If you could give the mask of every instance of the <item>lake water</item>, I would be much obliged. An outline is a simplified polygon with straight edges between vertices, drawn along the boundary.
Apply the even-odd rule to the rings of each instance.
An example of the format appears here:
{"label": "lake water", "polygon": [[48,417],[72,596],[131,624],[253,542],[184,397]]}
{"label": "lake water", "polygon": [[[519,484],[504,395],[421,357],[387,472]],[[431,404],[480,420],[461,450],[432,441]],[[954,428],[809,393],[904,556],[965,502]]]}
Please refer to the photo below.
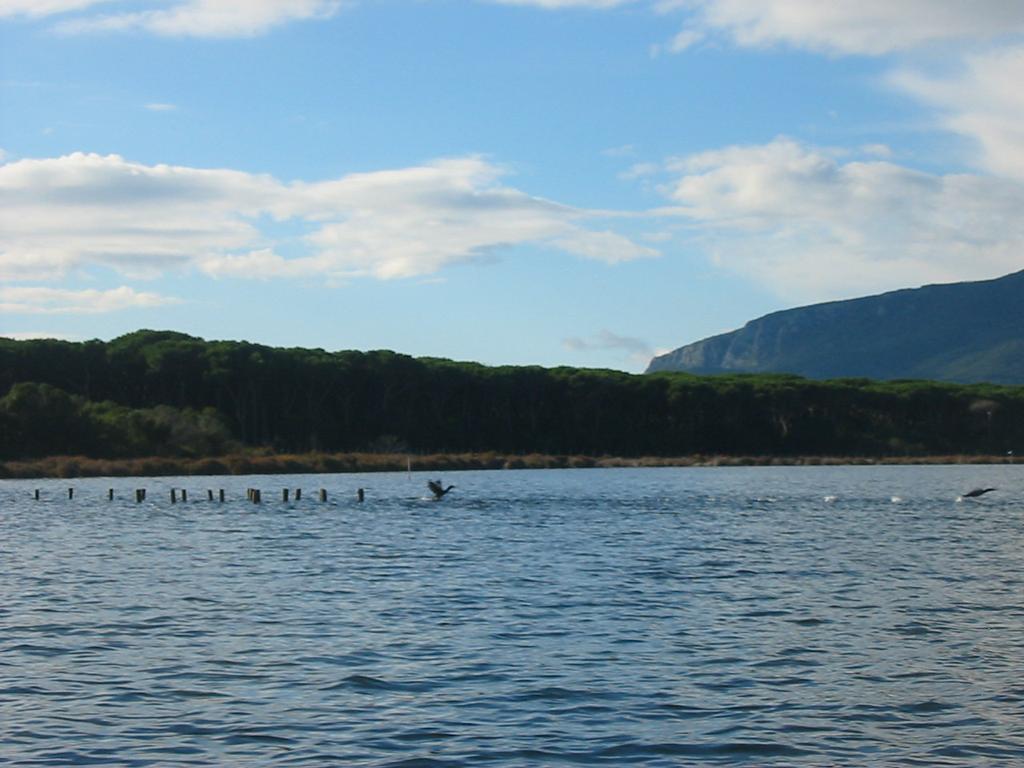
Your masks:
{"label": "lake water", "polygon": [[[15,765],[194,766],[667,766],[717,764],[774,765],[1012,765],[1024,757],[1024,467],[716,468],[510,471],[445,473],[457,487],[440,503],[428,499],[423,473],[274,477],[0,482],[0,761]],[[958,494],[980,484],[1001,489],[977,500],[955,501]],[[189,489],[189,503],[169,504],[170,487]],[[304,489],[301,502],[280,502],[283,487]],[[264,491],[259,507],[244,501],[249,485]],[[225,504],[206,501],[207,488],[227,490]],[[149,501],[135,504],[134,488],[147,487]]]}

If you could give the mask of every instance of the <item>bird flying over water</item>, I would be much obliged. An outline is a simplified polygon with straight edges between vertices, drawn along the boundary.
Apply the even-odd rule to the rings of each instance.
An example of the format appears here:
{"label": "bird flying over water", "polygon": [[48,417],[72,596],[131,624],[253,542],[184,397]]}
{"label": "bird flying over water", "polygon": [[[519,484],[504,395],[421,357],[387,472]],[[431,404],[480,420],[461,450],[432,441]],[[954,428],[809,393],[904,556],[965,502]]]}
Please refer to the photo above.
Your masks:
{"label": "bird flying over water", "polygon": [[452,489],[456,486],[450,484],[447,488],[443,487],[440,480],[432,480],[427,483],[428,487],[433,493],[436,500],[439,500]]}
{"label": "bird flying over water", "polygon": [[996,488],[975,488],[963,494],[963,498],[970,498],[979,497],[989,492],[997,490]]}

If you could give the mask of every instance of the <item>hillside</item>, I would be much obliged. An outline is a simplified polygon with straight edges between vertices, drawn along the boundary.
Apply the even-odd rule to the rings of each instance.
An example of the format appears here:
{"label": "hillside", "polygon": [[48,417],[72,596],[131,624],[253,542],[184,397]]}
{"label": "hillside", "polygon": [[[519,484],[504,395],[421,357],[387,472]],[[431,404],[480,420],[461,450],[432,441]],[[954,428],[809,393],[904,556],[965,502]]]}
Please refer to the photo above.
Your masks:
{"label": "hillside", "polygon": [[737,373],[789,373],[817,379],[860,377],[879,379],[925,379],[956,382],[1024,383],[1024,271],[992,280],[928,286],[850,300],[830,302],[773,313],[747,323],[743,328],[686,345],[652,360],[646,372],[679,371],[700,374]]}

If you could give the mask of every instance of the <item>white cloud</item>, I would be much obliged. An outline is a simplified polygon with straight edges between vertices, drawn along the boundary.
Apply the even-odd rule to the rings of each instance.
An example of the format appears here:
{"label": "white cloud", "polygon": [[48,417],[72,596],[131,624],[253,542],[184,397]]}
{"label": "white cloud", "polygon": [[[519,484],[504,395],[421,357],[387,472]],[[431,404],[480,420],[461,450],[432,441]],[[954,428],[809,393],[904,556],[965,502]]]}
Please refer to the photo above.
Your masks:
{"label": "white cloud", "polygon": [[944,282],[995,277],[1021,268],[1024,249],[1024,222],[1018,214],[1024,204],[1024,187],[1011,181],[973,175],[932,175],[880,160],[841,159],[843,154],[806,146],[785,138],[764,145],[730,147],[679,159],[666,165],[674,178],[662,189],[679,207],[673,212],[697,224],[696,241],[719,266],[759,281],[786,297],[801,300],[836,298],[930,282]]}
{"label": "white cloud", "polygon": [[111,2],[113,0],[0,0],[0,18],[14,16],[42,17],[50,15],[82,10],[98,5]]}
{"label": "white cloud", "polygon": [[[500,184],[502,169],[477,157],[443,159],[417,167],[351,175],[323,182],[285,184],[271,177],[234,171],[132,163],[121,158],[80,153],[57,158],[19,161],[0,166],[0,280],[46,280],[99,267],[111,268],[127,276],[152,277],[174,269],[199,269],[212,276],[259,277],[312,276],[338,280],[359,276],[394,278],[430,275],[451,264],[476,260],[502,247],[536,242],[608,263],[657,254],[612,232],[590,230],[587,225],[602,216],[532,196]],[[290,227],[303,233],[280,234]]]}
{"label": "white cloud", "polygon": [[[661,12],[683,9],[688,13],[687,25],[663,46],[655,46],[653,50],[684,51],[708,36],[723,36],[738,45],[759,47],[785,45],[832,53],[877,55],[947,41],[990,40],[1024,32],[1024,5],[1017,0],[864,0],[857,2],[824,2],[820,0],[481,0],[492,4],[531,7],[549,11],[570,10],[608,10],[636,4]],[[65,33],[128,30],[139,30],[166,36],[230,37],[255,36],[288,22],[331,18],[343,6],[359,0],[155,0],[130,5],[136,9],[105,14],[90,11],[115,0],[0,0],[0,16],[41,17],[78,11],[82,13],[61,23],[58,28]]]}
{"label": "white cloud", "polygon": [[547,10],[557,10],[577,8],[592,9],[607,9],[633,3],[638,0],[490,0],[490,2],[498,4],[538,7]]}
{"label": "white cloud", "polygon": [[661,166],[657,163],[651,162],[634,163],[629,169],[619,174],[619,178],[626,180],[642,179],[648,177],[658,174],[661,170]]}
{"label": "white cloud", "polygon": [[618,335],[606,329],[602,329],[596,336],[588,339],[577,337],[565,338],[562,343],[565,348],[575,351],[586,352],[623,352],[633,362],[646,365],[653,356],[655,351],[650,344],[639,338]]}
{"label": "white cloud", "polygon": [[[688,13],[688,24],[665,45],[654,50],[685,51],[707,36],[723,36],[738,45],[759,47],[785,45],[832,53],[877,55],[947,41],[990,40],[1024,32],[1024,4],[1016,0],[860,0],[856,2],[825,2],[821,0],[481,0],[492,4],[532,7],[550,11],[578,9],[605,10],[638,4],[660,12],[683,9]],[[231,37],[259,35],[288,22],[331,18],[342,6],[359,0],[152,0],[130,6],[139,9],[104,14],[90,11],[115,0],[0,0],[0,16],[40,17],[82,11],[57,27],[68,34],[95,31],[139,30],[166,36]]]}
{"label": "white cloud", "polygon": [[136,308],[152,308],[178,303],[178,299],[147,292],[140,292],[126,286],[105,290],[73,290],[34,286],[0,286],[0,312],[14,314],[100,314]]}
{"label": "white cloud", "polygon": [[[861,0],[857,2],[823,2],[819,0],[668,0],[660,6],[664,9],[686,9],[690,14],[687,26],[666,49],[683,51],[705,36],[724,37],[739,46],[764,47],[783,45],[831,54],[882,55],[933,45],[945,45],[944,65],[940,72],[924,72],[905,67],[889,77],[889,82],[941,112],[940,127],[968,138],[978,146],[977,165],[994,173],[1024,180],[1024,90],[1018,86],[1024,77],[1024,1],[1008,0]],[[878,157],[887,157],[886,148],[879,147]]]}
{"label": "white cloud", "polygon": [[831,53],[876,55],[952,40],[989,40],[1024,32],[1024,3],[1014,0],[861,0],[854,2],[811,0],[679,0],[662,4],[662,7],[686,7],[693,14],[677,48],[684,49],[704,35],[723,34],[737,45],[757,47],[784,45]]}
{"label": "white cloud", "polygon": [[[689,14],[688,24],[666,48],[676,52],[687,49],[704,37],[723,37],[737,45],[748,47],[787,46],[832,54],[880,56],[927,46],[943,45],[944,59],[941,71],[925,72],[906,67],[888,77],[889,82],[941,113],[939,127],[970,139],[978,148],[976,165],[996,174],[1024,180],[1024,91],[1019,85],[1024,75],[1024,2],[1009,0],[863,0],[856,2],[824,2],[820,0],[666,0],[658,6],[663,10],[685,9]],[[889,149],[880,146],[865,151],[880,158],[889,157]]]}
{"label": "white cloud", "polygon": [[905,70],[892,75],[892,82],[921,100],[941,110],[943,127],[976,141],[980,151],[978,161],[981,166],[995,173],[1024,180],[1024,90],[1019,86],[1024,78],[1024,47],[1010,47],[967,57],[957,73],[941,77]]}
{"label": "white cloud", "polygon": [[860,148],[860,152],[865,155],[886,159],[891,158],[893,155],[892,149],[888,145],[880,143],[864,144]]}
{"label": "white cloud", "polygon": [[667,49],[673,53],[680,53],[692,47],[698,43],[704,38],[704,34],[693,29],[683,29],[676,34],[668,44]]}
{"label": "white cloud", "polygon": [[208,275],[215,277],[265,279],[308,276],[328,267],[324,261],[308,257],[285,259],[268,247],[241,254],[221,254],[203,259],[199,264],[199,268]]}
{"label": "white cloud", "polygon": [[597,231],[577,230],[568,236],[557,239],[554,244],[567,251],[582,257],[612,264],[643,258],[658,257],[658,251],[635,243],[623,236],[611,231]]}
{"label": "white cloud", "polygon": [[156,112],[167,112],[176,110],[177,106],[173,104],[167,103],[153,102],[155,103],[149,103],[145,105],[145,109]]}
{"label": "white cloud", "polygon": [[171,267],[187,265],[196,257],[220,250],[245,247],[260,236],[250,218],[261,212],[276,191],[276,183],[267,178],[232,171],[132,164],[116,156],[103,157],[78,153],[60,158],[16,161],[0,166],[0,279],[51,279],[87,266],[105,264],[131,276],[154,276]]}
{"label": "white cloud", "polygon": [[62,23],[58,28],[63,32],[71,34],[86,32],[130,30],[136,29],[171,37],[189,36],[214,38],[255,36],[266,32],[276,26],[294,21],[330,18],[341,8],[341,0],[217,0],[180,0],[172,3],[164,2],[165,7],[151,10],[82,17]]}

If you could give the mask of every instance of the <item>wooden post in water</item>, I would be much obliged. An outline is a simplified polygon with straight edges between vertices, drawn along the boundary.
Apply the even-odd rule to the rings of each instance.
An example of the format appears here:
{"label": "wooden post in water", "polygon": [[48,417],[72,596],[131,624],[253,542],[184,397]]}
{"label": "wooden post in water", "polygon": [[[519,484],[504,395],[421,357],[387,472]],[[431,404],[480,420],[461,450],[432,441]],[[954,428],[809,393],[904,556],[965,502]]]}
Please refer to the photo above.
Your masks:
{"label": "wooden post in water", "polygon": [[170,493],[170,499],[172,504],[175,504],[177,501],[177,494],[176,489],[171,488]]}
{"label": "wooden post in water", "polygon": [[363,488],[359,488],[357,492],[357,498],[358,502],[362,503],[363,502],[365,497],[364,490]]}
{"label": "wooden post in water", "polygon": [[224,502],[225,498],[225,493],[223,489],[219,489],[219,500],[220,502]]}
{"label": "wooden post in water", "polygon": [[295,491],[295,500],[297,501],[301,500],[302,491],[300,488],[296,488]]}
{"label": "wooden post in water", "polygon": [[289,489],[285,488],[282,492],[282,498],[283,502],[287,503],[289,500]]}
{"label": "wooden post in water", "polygon": [[327,493],[326,489],[321,488],[319,492],[319,496],[320,502],[326,502],[327,498]]}
{"label": "wooden post in water", "polygon": [[39,489],[35,489],[34,494],[34,499],[37,501],[41,500],[40,499],[40,493]]}
{"label": "wooden post in water", "polygon": [[181,489],[181,496],[182,502],[187,502],[188,498],[186,489]]}
{"label": "wooden post in water", "polygon": [[114,499],[114,490],[115,489],[112,488],[108,489],[108,500],[111,501]]}
{"label": "wooden post in water", "polygon": [[140,503],[146,499],[146,493],[145,489],[136,489],[136,503]]}
{"label": "wooden post in water", "polygon": [[68,499],[72,501],[74,493],[74,488],[69,488],[68,491]]}
{"label": "wooden post in water", "polygon": [[214,496],[213,491],[212,489],[208,489],[208,501],[212,501],[214,500]]}

